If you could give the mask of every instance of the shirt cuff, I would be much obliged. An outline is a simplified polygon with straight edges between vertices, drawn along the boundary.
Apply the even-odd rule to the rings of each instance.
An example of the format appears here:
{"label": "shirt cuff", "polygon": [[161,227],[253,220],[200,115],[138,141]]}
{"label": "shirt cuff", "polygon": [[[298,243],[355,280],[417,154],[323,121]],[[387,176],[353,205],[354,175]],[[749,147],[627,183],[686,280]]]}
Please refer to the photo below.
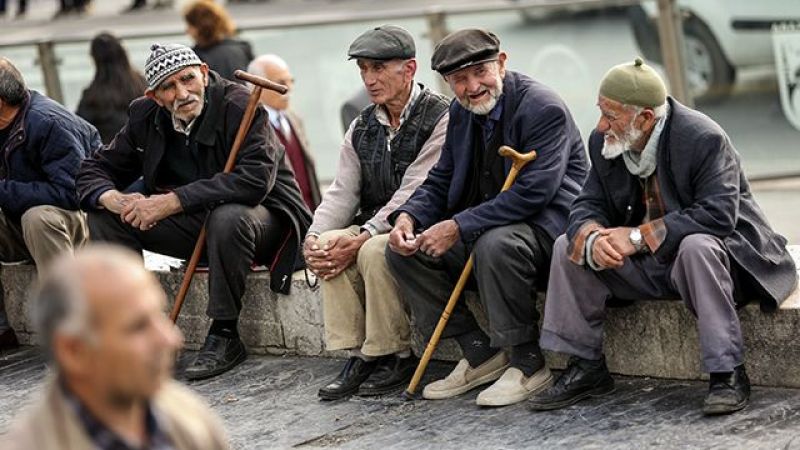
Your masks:
{"label": "shirt cuff", "polygon": [[585,253],[586,263],[592,270],[597,271],[601,271],[606,268],[600,266],[596,264],[593,258],[593,245],[595,241],[599,235],[599,230],[595,230],[589,234],[586,240],[585,247],[586,248]]}
{"label": "shirt cuff", "polygon": [[572,239],[567,249],[569,260],[578,265],[584,265],[586,261],[586,243],[587,239],[592,232],[602,229],[602,226],[598,223],[594,221],[588,221],[581,226]]}
{"label": "shirt cuff", "polygon": [[377,236],[375,235],[379,234],[375,228],[374,228],[371,224],[367,223],[360,227],[361,232],[365,231],[372,237]]}
{"label": "shirt cuff", "polygon": [[655,253],[660,247],[665,240],[667,235],[667,229],[663,219],[661,218],[643,224],[639,226],[641,232],[645,243],[651,253]]}

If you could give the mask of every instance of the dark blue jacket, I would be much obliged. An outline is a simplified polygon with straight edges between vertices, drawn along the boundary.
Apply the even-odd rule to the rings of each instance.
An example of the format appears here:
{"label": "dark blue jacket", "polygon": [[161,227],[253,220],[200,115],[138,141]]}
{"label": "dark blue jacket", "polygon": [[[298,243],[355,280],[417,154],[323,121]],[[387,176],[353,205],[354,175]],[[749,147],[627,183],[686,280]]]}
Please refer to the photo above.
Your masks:
{"label": "dark blue jacket", "polygon": [[92,152],[102,147],[100,136],[94,127],[46,96],[30,90],[13,123],[8,139],[1,150],[5,161],[6,177],[0,181],[0,209],[11,217],[19,218],[27,210],[38,205],[50,205],[69,210],[78,210],[78,200],[75,179],[82,160]]}
{"label": "dark blue jacket", "polygon": [[[467,243],[474,241],[484,232],[495,227],[522,222],[538,225],[554,238],[565,231],[571,204],[579,193],[587,172],[587,161],[583,143],[577,127],[563,100],[551,89],[524,75],[507,70],[504,80],[502,99],[505,128],[494,131],[503,133],[503,143],[522,153],[537,150],[538,157],[521,171],[512,188],[474,207],[459,211],[455,210],[462,195],[471,172],[474,127],[478,126],[471,113],[454,100],[450,107],[450,116],[445,143],[439,160],[429,173],[427,178],[406,203],[393,214],[394,219],[401,211],[413,215],[418,229],[425,229],[444,219],[452,218],[458,223],[462,240]],[[510,160],[505,160],[505,172],[507,176],[511,166]]]}

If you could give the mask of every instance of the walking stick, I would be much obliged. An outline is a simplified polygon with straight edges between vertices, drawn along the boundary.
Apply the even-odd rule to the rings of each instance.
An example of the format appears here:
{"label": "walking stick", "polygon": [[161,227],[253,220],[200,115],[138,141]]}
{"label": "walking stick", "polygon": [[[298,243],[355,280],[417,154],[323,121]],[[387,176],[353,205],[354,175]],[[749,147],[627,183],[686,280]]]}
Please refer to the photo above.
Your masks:
{"label": "walking stick", "polygon": [[[403,394],[406,399],[413,399],[417,388],[440,339],[445,327],[473,269],[475,255],[471,254],[443,311],[407,389]],[[502,187],[501,192],[509,189],[524,166],[535,159],[537,155],[535,149],[523,155],[508,146],[502,146],[499,150],[499,154],[512,160],[512,166]]]}
{"label": "walking stick", "polygon": [[[233,170],[238,153],[246,135],[250,128],[257,108],[259,104],[259,100],[263,89],[269,89],[284,94],[288,91],[287,87],[273,82],[269,80],[237,69],[233,74],[238,78],[251,83],[255,86],[249,97],[248,103],[241,121],[232,147],[225,165],[223,173],[228,173]],[[180,312],[205,245],[206,237],[206,228],[204,224],[201,230],[192,254],[170,315],[170,319],[175,323]]]}

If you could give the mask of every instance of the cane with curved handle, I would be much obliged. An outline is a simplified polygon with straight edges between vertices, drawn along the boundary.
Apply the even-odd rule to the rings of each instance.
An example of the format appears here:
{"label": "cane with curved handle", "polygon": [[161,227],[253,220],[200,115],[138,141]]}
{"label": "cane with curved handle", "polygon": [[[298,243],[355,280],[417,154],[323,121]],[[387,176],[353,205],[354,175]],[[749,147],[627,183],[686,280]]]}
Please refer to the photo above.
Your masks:
{"label": "cane with curved handle", "polygon": [[[474,254],[470,256],[444,309],[423,354],[407,389],[403,394],[408,399],[412,399],[439,341],[452,312],[468,280],[473,268],[474,260]],[[501,191],[506,191],[512,186],[518,174],[525,166],[536,158],[537,154],[535,150],[522,154],[507,146],[502,146],[497,153],[512,160],[512,164]]]}

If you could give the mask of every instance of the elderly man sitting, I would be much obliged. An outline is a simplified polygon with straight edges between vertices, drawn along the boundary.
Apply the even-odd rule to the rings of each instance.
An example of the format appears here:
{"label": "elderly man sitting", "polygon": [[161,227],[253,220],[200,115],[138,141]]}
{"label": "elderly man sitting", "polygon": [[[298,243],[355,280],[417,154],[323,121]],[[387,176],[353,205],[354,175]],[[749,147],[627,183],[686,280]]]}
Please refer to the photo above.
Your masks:
{"label": "elderly man sitting", "polygon": [[[82,206],[89,211],[89,227],[93,240],[118,243],[140,252],[144,249],[188,260],[204,223],[207,230],[205,258],[209,268],[209,300],[207,313],[213,320],[202,350],[182,373],[187,379],[203,379],[221,374],[245,360],[246,352],[237,329],[246,278],[254,261],[270,266],[272,291],[288,293],[299,256],[301,239],[310,221],[310,214],[303,201],[291,170],[286,166],[283,150],[268,125],[266,111],[257,108],[252,124],[243,141],[232,173],[222,173],[248,103],[249,92],[246,87],[223,79],[204,65],[190,48],[178,44],[162,45],[154,44],[145,69],[148,86],[146,96],[132,102],[127,124],[109,145],[84,162],[77,180]],[[120,192],[141,177],[144,193]]]}
{"label": "elderly man sitting", "polygon": [[709,390],[702,408],[705,414],[726,414],[746,407],[751,389],[744,365],[744,346],[736,307],[745,299],[760,299],[763,308],[774,310],[798,283],[794,264],[785,247],[786,240],[772,230],[751,193],[738,156],[728,136],[713,120],[667,96],[665,86],[658,74],[640,60],[611,68],[600,83],[598,101],[601,117],[588,142],[593,165],[588,180],[573,207],[566,235],[559,237],[554,247],[541,342],[543,348],[571,355],[568,367],[552,388],[530,399],[531,409],[540,410],[561,408],[588,397],[609,393],[615,388],[603,356],[603,323],[606,301],[612,297],[631,300],[681,298],[697,320],[703,365],[710,374]]}
{"label": "elderly man sitting", "polygon": [[417,67],[415,41],[408,31],[397,26],[385,25],[367,31],[354,40],[348,51],[349,59],[355,59],[372,102],[351,124],[343,142],[337,176],[317,211],[305,242],[304,251],[309,267],[322,277],[326,344],[329,350],[348,349],[352,355],[337,377],[319,391],[321,399],[338,399],[354,393],[361,395],[379,395],[398,390],[410,380],[418,360],[411,353],[409,324],[395,282],[386,265],[385,252],[390,226],[387,218],[421,183],[439,156],[448,121],[447,100],[414,80]]}
{"label": "elderly man sitting", "polygon": [[[450,119],[441,158],[411,198],[392,215],[395,221],[389,242],[388,263],[423,335],[430,336],[471,251],[475,256],[474,280],[488,319],[488,334],[482,330],[463,301],[455,307],[443,336],[455,338],[465,355],[450,375],[424,387],[423,396],[428,399],[447,399],[489,382],[495,383],[477,396],[478,405],[499,406],[517,403],[548,386],[552,378],[539,349],[535,294],[547,277],[553,240],[565,229],[570,206],[579,191],[586,172],[586,157],[581,137],[566,105],[554,91],[529,77],[506,68],[507,54],[501,51],[498,37],[486,30],[467,29],[450,34],[438,44],[432,58],[432,67],[446,79],[456,96],[450,107]],[[521,152],[537,151],[538,159],[524,168],[509,191],[500,192],[512,163],[497,154],[501,145],[509,145]],[[510,356],[502,348],[510,347]]]}

